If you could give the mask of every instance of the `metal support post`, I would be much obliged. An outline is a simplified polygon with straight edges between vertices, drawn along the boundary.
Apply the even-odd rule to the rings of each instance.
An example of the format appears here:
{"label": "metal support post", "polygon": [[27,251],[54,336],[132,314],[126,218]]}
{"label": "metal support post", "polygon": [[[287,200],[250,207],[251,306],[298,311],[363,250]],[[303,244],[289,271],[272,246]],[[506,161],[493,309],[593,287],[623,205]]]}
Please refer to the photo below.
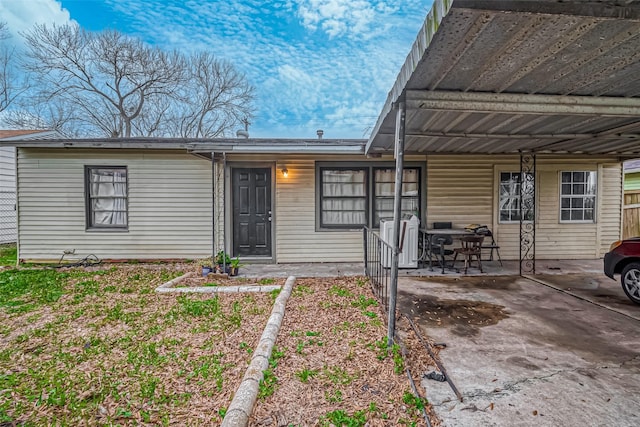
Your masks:
{"label": "metal support post", "polygon": [[388,326],[388,346],[392,347],[395,330],[395,316],[397,296],[398,269],[399,259],[401,210],[404,154],[405,122],[406,115],[405,102],[400,100],[396,106],[397,110],[395,140],[395,154],[396,166],[395,185],[394,208],[394,227],[392,248],[391,279],[389,295]]}
{"label": "metal support post", "polygon": [[535,242],[536,220],[536,158],[535,154],[529,153],[520,153],[520,181],[519,203],[520,211],[520,275],[531,274],[535,274]]}

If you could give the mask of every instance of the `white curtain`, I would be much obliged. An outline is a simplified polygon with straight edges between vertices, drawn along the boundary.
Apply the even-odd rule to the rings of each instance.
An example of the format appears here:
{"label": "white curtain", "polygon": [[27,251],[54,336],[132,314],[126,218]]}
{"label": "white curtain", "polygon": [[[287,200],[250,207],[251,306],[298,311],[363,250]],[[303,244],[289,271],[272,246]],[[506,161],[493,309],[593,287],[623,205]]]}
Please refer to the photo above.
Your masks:
{"label": "white curtain", "polygon": [[93,217],[93,226],[127,226],[126,203],[127,192],[126,183],[126,170],[98,169],[93,169],[91,177],[91,195],[92,203],[91,210]]}
{"label": "white curtain", "polygon": [[[375,169],[375,224],[382,218],[393,218],[395,189],[395,169]],[[405,169],[403,172],[402,195],[401,205],[402,214],[415,214],[419,216],[419,171],[416,169]]]}
{"label": "white curtain", "polygon": [[[323,169],[321,177],[322,183],[322,224],[327,225],[350,225],[359,226],[368,224],[367,213],[368,208],[367,185],[367,172],[371,169],[338,170]],[[374,208],[376,219],[393,215],[393,208],[395,180],[395,169],[391,168],[385,169],[375,169],[374,182]],[[405,169],[403,173],[402,213],[413,214],[419,212],[419,192],[420,186],[418,169]]]}
{"label": "white curtain", "polygon": [[322,204],[322,222],[326,225],[361,225],[366,224],[366,175],[364,170],[322,170],[323,197]]}

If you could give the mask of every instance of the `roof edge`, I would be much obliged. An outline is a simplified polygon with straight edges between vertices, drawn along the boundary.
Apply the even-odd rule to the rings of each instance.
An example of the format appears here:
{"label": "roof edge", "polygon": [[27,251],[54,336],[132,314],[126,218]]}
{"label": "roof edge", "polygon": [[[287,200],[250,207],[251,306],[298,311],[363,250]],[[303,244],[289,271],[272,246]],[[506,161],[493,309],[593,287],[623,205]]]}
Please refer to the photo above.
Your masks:
{"label": "roof edge", "polygon": [[215,139],[147,138],[102,138],[98,139],[53,139],[41,140],[19,139],[8,141],[0,141],[0,146],[8,146],[22,148],[88,149],[134,149],[157,150],[183,150],[198,152],[259,153],[363,153],[366,140],[362,139],[230,139],[223,138]]}
{"label": "roof edge", "polygon": [[25,130],[15,130],[21,132],[20,134],[6,137],[0,137],[0,141],[32,140],[37,139],[51,139],[60,138],[61,134],[57,131],[53,130],[31,130],[33,131]]}

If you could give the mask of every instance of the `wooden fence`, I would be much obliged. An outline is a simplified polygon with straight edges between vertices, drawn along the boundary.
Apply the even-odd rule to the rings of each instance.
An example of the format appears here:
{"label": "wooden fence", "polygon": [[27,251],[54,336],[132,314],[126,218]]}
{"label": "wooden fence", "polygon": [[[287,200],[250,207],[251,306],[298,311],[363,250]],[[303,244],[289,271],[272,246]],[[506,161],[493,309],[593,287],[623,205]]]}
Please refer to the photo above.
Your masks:
{"label": "wooden fence", "polygon": [[640,190],[634,190],[632,191],[626,191],[624,195],[623,231],[623,238],[627,238],[631,237],[640,236]]}

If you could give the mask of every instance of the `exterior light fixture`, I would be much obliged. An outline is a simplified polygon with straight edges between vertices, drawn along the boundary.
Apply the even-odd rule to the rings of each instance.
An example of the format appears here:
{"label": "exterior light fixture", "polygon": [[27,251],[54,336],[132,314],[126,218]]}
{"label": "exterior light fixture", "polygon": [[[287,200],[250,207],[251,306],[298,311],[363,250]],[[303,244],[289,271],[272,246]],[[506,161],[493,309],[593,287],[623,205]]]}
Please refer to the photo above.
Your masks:
{"label": "exterior light fixture", "polygon": [[288,177],[288,169],[285,167],[284,166],[281,170],[284,178]]}

